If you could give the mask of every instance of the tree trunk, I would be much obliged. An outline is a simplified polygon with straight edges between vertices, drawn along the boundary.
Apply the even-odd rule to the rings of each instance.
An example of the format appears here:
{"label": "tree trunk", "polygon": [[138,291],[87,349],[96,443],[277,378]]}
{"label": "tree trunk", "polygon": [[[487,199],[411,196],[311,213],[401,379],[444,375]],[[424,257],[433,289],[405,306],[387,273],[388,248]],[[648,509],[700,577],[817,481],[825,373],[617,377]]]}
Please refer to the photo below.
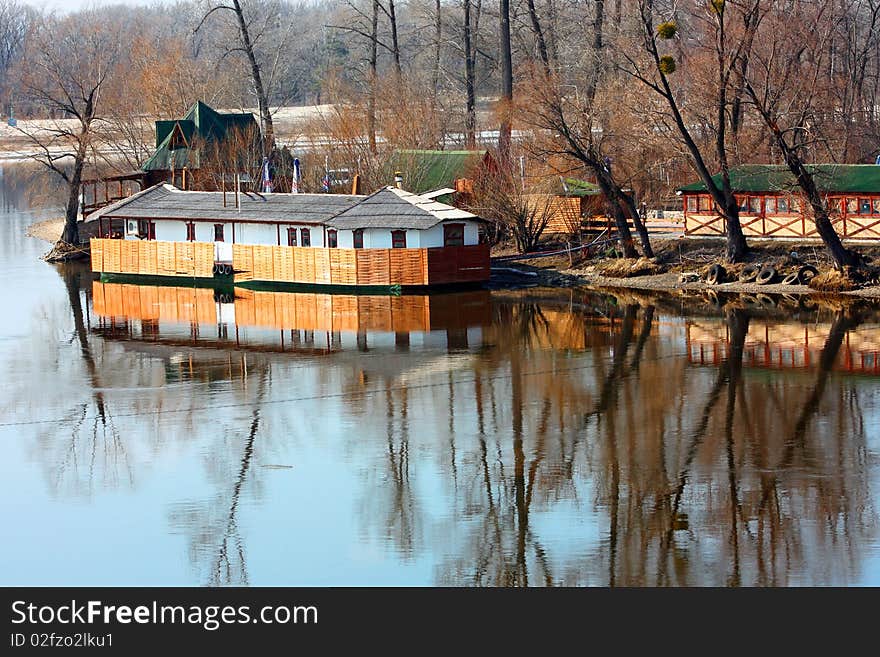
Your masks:
{"label": "tree trunk", "polygon": [[545,75],[549,76],[551,73],[551,66],[544,34],[536,10],[534,0],[527,0],[528,12],[531,20],[532,28],[536,42],[539,56],[541,60]]}
{"label": "tree trunk", "polygon": [[271,153],[274,148],[274,127],[267,96],[263,84],[260,71],[249,32],[239,0],[233,0],[233,5],[239,26],[242,44],[251,66],[251,71],[260,114],[264,129],[263,140],[263,155],[266,156]]}
{"label": "tree trunk", "polygon": [[631,194],[626,193],[622,189],[618,187],[618,193],[620,201],[629,212],[633,218],[633,222],[637,233],[639,237],[644,256],[648,258],[653,258],[655,254],[651,245],[648,231],[644,223],[644,217],[642,217]]}
{"label": "tree trunk", "polygon": [[510,0],[500,0],[499,4],[500,22],[500,52],[501,74],[501,107],[502,115],[499,132],[498,149],[502,165],[506,167],[510,165],[510,153],[512,134],[512,128],[510,118],[511,106],[513,98],[513,84],[510,18]]}
{"label": "tree trunk", "polygon": [[605,12],[604,11],[604,0],[595,0],[596,7],[593,25],[593,41],[592,45],[594,58],[594,66],[589,76],[585,93],[591,104],[595,96],[598,84],[600,73],[600,64],[604,47],[603,37]]}
{"label": "tree trunk", "polygon": [[391,29],[392,43],[392,51],[396,74],[400,77],[402,70],[400,60],[400,51],[398,33],[394,0],[389,0],[389,17]]}
{"label": "tree trunk", "polygon": [[75,245],[79,245],[78,220],[80,205],[80,198],[82,175],[86,154],[86,149],[89,138],[89,127],[84,127],[80,135],[80,140],[74,162],[73,169],[68,181],[68,196],[65,215],[65,223],[60,242]]}
{"label": "tree trunk", "polygon": [[619,235],[619,241],[625,257],[634,258],[638,256],[626,217],[609,170],[601,166],[593,167],[599,185],[610,206]]}
{"label": "tree trunk", "polygon": [[859,267],[860,259],[857,253],[844,247],[832,223],[825,203],[816,185],[812,175],[794,151],[785,142],[784,136],[780,133],[777,138],[779,146],[783,153],[788,168],[796,177],[799,186],[806,196],[812,210],[815,225],[818,232],[834,262],[836,267],[841,270],[845,267]]}
{"label": "tree trunk", "polygon": [[371,27],[370,55],[369,62],[369,85],[367,127],[370,153],[377,153],[376,126],[376,98],[377,92],[378,28],[378,22],[379,4],[378,0],[373,0],[372,4]]}
{"label": "tree trunk", "polygon": [[470,149],[475,148],[476,140],[475,90],[475,80],[474,51],[472,47],[471,16],[471,0],[464,0],[464,34],[465,68],[466,104],[465,127],[465,146]]}
{"label": "tree trunk", "polygon": [[440,0],[435,0],[435,45],[432,75],[432,85],[433,95],[432,100],[435,110],[439,93],[440,72],[442,45],[442,17]]}

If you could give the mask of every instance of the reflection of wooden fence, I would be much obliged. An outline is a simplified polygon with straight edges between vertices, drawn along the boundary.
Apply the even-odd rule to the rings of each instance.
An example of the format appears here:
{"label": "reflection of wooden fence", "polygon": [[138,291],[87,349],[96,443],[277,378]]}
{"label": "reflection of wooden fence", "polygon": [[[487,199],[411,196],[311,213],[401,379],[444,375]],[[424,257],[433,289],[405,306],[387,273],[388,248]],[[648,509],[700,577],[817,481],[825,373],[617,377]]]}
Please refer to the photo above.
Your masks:
{"label": "reflection of wooden fence", "polygon": [[[236,325],[268,328],[352,332],[365,331],[410,332],[488,325],[491,321],[489,292],[479,291],[463,294],[434,296],[420,295],[387,296],[268,292],[237,289],[234,301]],[[162,320],[177,323],[216,323],[218,316],[213,290],[205,288],[164,287],[95,282],[93,286],[93,310],[100,316],[145,320]]]}
{"label": "reflection of wooden fence", "polygon": [[96,282],[92,285],[93,310],[101,316],[145,320],[168,320],[181,323],[216,323],[217,319],[216,305],[212,289],[202,288],[168,287],[102,283]]}
{"label": "reflection of wooden fence", "polygon": [[91,238],[91,254],[92,270],[96,272],[168,276],[211,278],[214,261],[214,247],[212,243],[190,242],[168,242]]}
{"label": "reflection of wooden fence", "polygon": [[[744,346],[743,361],[746,366],[776,368],[805,368],[818,364],[820,355],[831,329],[830,324],[819,325],[779,324],[761,323],[752,319]],[[840,350],[835,368],[854,372],[880,374],[880,327],[862,327],[847,333]],[[728,355],[729,341],[729,327],[725,324],[692,323],[687,325],[686,340],[689,361],[694,364],[709,365],[720,365]]]}
{"label": "reflection of wooden fence", "polygon": [[[257,281],[331,285],[390,285],[417,286],[486,281],[489,277],[489,245],[478,245],[422,249],[341,249],[235,244],[233,248],[233,265],[236,281]],[[211,277],[214,258],[214,243],[92,239],[92,269],[97,272],[170,276]]]}

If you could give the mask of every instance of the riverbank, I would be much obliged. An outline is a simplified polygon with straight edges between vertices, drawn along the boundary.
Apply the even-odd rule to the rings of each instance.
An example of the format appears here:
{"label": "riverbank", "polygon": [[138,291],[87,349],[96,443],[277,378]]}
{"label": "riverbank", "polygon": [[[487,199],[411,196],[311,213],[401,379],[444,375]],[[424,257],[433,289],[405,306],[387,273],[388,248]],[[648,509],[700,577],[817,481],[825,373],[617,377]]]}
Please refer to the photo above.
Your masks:
{"label": "riverbank", "polygon": [[[611,290],[675,291],[764,295],[790,294],[795,295],[828,295],[805,284],[783,284],[779,282],[764,285],[736,280],[711,285],[705,280],[709,267],[723,261],[724,240],[679,237],[652,240],[659,272],[629,277],[610,276],[604,273],[621,259],[609,256],[612,250],[605,254],[583,255],[571,259],[566,255],[544,258],[528,259],[500,264],[510,278],[517,276],[517,270],[528,284],[556,287],[586,287]],[[771,265],[781,272],[809,264],[821,272],[831,269],[832,264],[821,243],[769,240],[750,240],[750,252],[743,264],[726,267],[733,273],[740,271],[744,265]],[[880,285],[867,285],[854,290],[833,293],[848,296],[880,299]],[[852,246],[870,262],[880,261],[880,244],[866,243]]]}

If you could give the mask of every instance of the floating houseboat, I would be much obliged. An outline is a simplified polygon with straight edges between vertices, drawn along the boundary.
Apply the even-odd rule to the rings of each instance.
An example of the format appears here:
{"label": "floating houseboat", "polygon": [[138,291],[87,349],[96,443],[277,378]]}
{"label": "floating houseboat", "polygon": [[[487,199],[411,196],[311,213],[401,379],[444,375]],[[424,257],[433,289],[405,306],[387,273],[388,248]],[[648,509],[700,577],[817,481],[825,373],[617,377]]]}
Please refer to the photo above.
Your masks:
{"label": "floating houseboat", "polygon": [[107,276],[140,276],[203,279],[249,285],[284,284],[354,288],[424,288],[429,286],[483,283],[489,279],[489,246],[481,241],[482,220],[474,214],[394,187],[385,187],[368,196],[335,194],[257,194],[253,193],[185,191],[167,184],[158,184],[90,214],[85,221],[97,224],[97,237],[91,240],[92,271]]}
{"label": "floating houseboat", "polygon": [[[786,166],[749,164],[731,168],[729,172],[731,185],[738,200],[741,225],[745,236],[766,237],[819,238],[814,222],[803,210],[805,204],[795,179]],[[819,191],[826,197],[835,229],[842,238],[880,240],[880,165],[820,164],[809,166]],[[677,189],[683,200],[686,235],[726,235],[725,221],[718,211],[704,183],[697,182]],[[717,185],[721,186],[721,175],[714,176]]]}

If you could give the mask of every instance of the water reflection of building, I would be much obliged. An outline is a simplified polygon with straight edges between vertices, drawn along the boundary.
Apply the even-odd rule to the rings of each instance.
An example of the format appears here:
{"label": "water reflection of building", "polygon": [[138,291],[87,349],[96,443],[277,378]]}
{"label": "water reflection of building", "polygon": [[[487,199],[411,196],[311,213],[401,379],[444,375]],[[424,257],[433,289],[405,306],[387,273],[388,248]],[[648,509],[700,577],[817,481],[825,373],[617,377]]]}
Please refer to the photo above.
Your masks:
{"label": "water reflection of building", "polygon": [[[819,362],[820,353],[827,341],[832,328],[832,323],[796,323],[752,318],[743,348],[743,365],[747,367],[805,369],[813,367]],[[838,353],[834,369],[853,373],[880,374],[880,325],[864,324],[847,333]],[[728,357],[730,349],[730,327],[721,320],[701,319],[700,321],[688,322],[686,328],[686,343],[689,362],[694,364],[718,366]]]}
{"label": "water reflection of building", "polygon": [[482,328],[491,322],[490,296],[486,290],[443,295],[374,296],[268,292],[239,289],[226,295],[209,288],[164,287],[95,282],[92,289],[94,311],[97,316],[93,331],[106,337],[171,345],[242,349],[257,351],[327,354],[352,348],[362,351],[377,347],[405,348],[414,340],[440,347],[460,349],[481,344]]}

